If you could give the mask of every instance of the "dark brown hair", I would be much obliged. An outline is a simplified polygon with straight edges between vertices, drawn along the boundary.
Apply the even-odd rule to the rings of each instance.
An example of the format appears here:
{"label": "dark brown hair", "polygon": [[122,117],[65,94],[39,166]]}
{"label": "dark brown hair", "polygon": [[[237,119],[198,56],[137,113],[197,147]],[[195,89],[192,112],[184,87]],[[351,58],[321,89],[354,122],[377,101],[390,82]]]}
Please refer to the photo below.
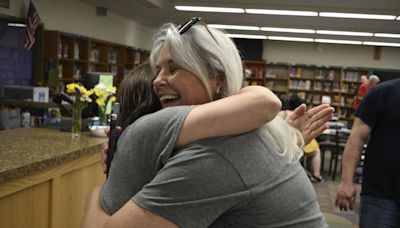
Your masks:
{"label": "dark brown hair", "polygon": [[117,99],[120,104],[120,114],[118,120],[118,125],[122,127],[123,130],[136,120],[142,116],[146,114],[152,113],[161,109],[161,105],[158,98],[155,94],[153,90],[152,83],[155,77],[155,76],[151,70],[150,65],[147,61],[129,72],[127,76],[121,82],[118,90]]}

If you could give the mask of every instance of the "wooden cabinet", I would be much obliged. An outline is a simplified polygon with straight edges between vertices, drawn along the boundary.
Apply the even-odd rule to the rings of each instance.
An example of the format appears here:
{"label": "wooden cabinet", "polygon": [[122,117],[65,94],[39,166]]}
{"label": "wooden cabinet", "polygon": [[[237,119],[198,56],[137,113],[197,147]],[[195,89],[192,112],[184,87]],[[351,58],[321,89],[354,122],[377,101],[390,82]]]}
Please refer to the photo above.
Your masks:
{"label": "wooden cabinet", "polygon": [[15,228],[62,228],[79,227],[83,216],[85,199],[86,195],[95,187],[101,185],[105,179],[99,157],[99,152],[103,143],[107,142],[105,138],[91,137],[86,131],[78,138],[72,138],[70,132],[63,132],[55,129],[35,128],[19,128],[0,131],[0,155],[1,159],[0,178],[0,227]]}
{"label": "wooden cabinet", "polygon": [[45,31],[44,38],[44,48],[45,82],[48,86],[53,87],[60,81],[64,81],[68,83],[76,81],[84,81],[87,72],[112,72],[116,74],[116,79],[117,87],[127,72],[146,60],[149,54],[148,51],[140,50],[127,46],[108,42],[100,40],[62,32],[56,31]]}

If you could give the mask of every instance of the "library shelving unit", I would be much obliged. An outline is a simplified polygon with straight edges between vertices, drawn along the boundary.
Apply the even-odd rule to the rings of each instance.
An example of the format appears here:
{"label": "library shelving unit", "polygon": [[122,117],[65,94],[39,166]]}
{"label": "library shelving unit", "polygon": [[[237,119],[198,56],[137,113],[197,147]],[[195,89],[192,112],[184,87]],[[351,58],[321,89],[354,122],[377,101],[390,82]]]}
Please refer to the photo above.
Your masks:
{"label": "library shelving unit", "polygon": [[246,77],[245,80],[246,84],[251,85],[263,85],[264,87],[265,79],[266,65],[266,61],[262,60],[258,61],[244,60],[243,62],[243,66],[245,70]]}
{"label": "library shelving unit", "polygon": [[44,49],[43,53],[45,67],[45,71],[47,76],[46,83],[49,87],[54,87],[60,80],[66,83],[75,82],[80,82],[85,79],[87,72],[112,72],[116,74],[116,82],[118,86],[124,76],[132,69],[144,61],[148,55],[148,51],[138,50],[131,47],[77,35],[58,31],[45,31],[44,36]]}
{"label": "library shelving unit", "polygon": [[341,97],[340,104],[341,108],[339,116],[339,118],[344,120],[351,121],[352,121],[351,115],[354,111],[353,109],[354,97],[360,84],[360,79],[362,75],[368,75],[368,71],[364,69],[350,68],[343,68],[342,70],[341,93]]}
{"label": "library shelving unit", "polygon": [[279,96],[284,95],[289,98],[292,94],[297,94],[300,98],[304,99],[308,105],[313,106],[321,104],[321,100],[326,98],[330,99],[332,107],[335,107],[336,113],[339,119],[351,123],[352,120],[351,115],[353,112],[352,107],[354,96],[359,85],[361,75],[367,75],[368,71],[364,69],[354,68],[346,68],[335,66],[322,66],[298,64],[276,63],[272,63],[260,64],[265,61],[244,61],[244,66],[252,72],[251,77],[246,77],[247,84],[254,84],[263,85],[269,88]]}
{"label": "library shelving unit", "polygon": [[288,77],[289,73],[289,69],[287,65],[283,64],[278,64],[272,63],[267,65],[267,67],[265,79],[265,83],[266,87],[267,87],[275,93],[279,95],[286,94],[288,94],[289,90],[289,79]]}

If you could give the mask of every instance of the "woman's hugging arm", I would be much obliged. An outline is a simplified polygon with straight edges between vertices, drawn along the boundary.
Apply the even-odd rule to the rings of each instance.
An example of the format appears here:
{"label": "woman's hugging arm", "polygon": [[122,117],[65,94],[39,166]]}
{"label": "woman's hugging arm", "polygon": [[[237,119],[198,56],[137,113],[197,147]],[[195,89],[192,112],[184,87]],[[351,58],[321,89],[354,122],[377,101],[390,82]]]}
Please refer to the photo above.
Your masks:
{"label": "woman's hugging arm", "polygon": [[176,143],[176,148],[190,143],[194,141],[206,138],[217,137],[227,135],[241,134],[255,129],[261,126],[275,118],[281,109],[281,102],[275,94],[267,88],[262,86],[250,86],[242,88],[239,93],[225,98],[197,106],[189,113],[184,122]]}

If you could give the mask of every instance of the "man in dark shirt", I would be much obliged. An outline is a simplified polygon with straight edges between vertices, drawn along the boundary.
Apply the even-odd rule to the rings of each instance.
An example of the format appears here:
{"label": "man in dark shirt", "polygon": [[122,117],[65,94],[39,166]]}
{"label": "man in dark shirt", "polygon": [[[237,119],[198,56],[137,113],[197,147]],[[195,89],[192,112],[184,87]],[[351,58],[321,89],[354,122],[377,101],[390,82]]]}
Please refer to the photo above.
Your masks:
{"label": "man in dark shirt", "polygon": [[339,186],[336,198],[336,205],[341,209],[347,210],[348,208],[353,209],[355,203],[356,191],[353,181],[356,166],[360,157],[364,143],[370,136],[365,156],[362,185],[360,213],[360,227],[400,227],[400,151],[399,147],[400,133],[400,79],[395,79],[380,84],[371,89],[362,101],[360,106],[355,114],[356,116],[349,139],[344,150],[341,182]]}

